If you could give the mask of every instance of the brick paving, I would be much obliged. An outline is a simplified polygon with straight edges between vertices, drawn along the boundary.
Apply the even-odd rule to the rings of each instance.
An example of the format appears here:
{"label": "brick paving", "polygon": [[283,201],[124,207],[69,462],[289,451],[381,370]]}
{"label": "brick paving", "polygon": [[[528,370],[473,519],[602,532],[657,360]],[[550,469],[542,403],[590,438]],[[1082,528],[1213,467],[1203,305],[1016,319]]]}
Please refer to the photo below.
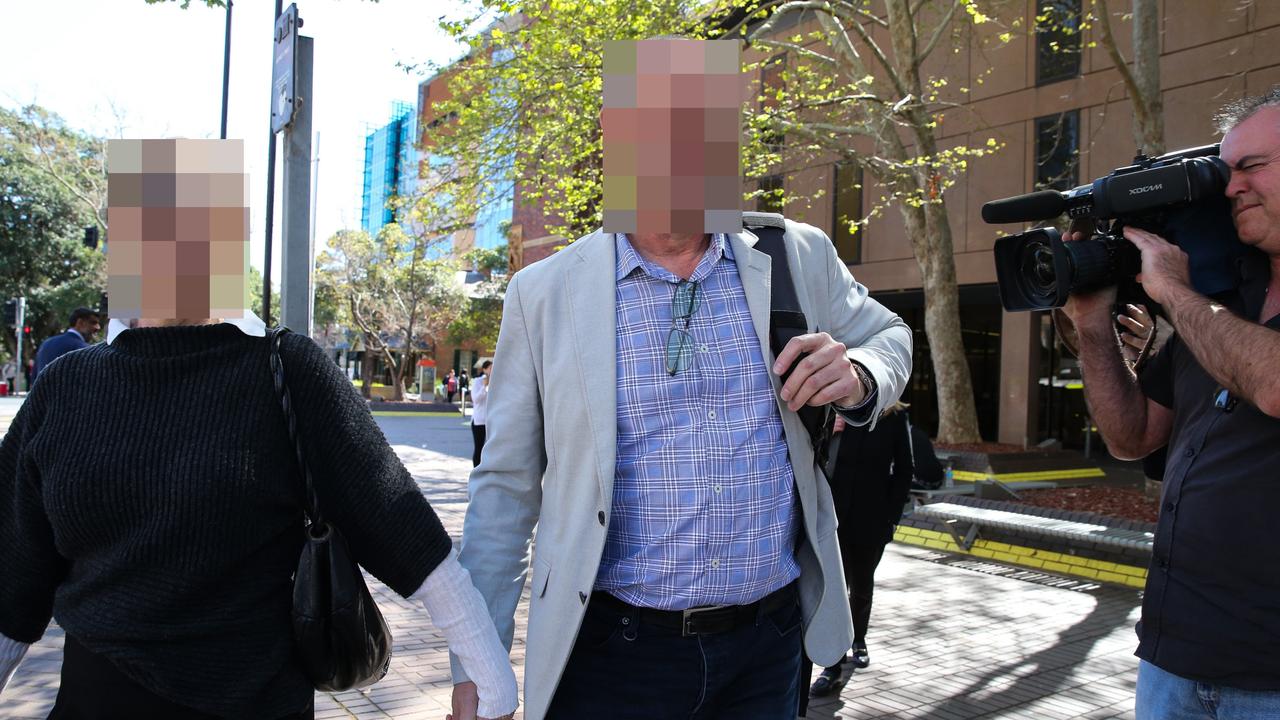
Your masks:
{"label": "brick paving", "polygon": [[[878,574],[875,609],[869,638],[872,666],[854,673],[836,697],[813,700],[807,718],[936,718],[946,720],[977,718],[1131,718],[1137,662],[1132,655],[1139,597],[1136,591],[1094,584],[922,548],[894,544],[888,548]],[[450,680],[445,642],[421,611],[372,580],[370,585],[395,635],[395,654],[389,676],[371,690],[317,695],[316,718],[443,718],[449,707]],[[457,418],[379,417],[380,425],[455,539],[460,533],[467,498],[465,484],[470,465],[470,433]],[[54,625],[32,650],[0,700],[0,716],[18,719],[45,717],[56,693],[62,641],[61,630]],[[519,678],[523,670],[526,599],[520,605],[513,658]]]}

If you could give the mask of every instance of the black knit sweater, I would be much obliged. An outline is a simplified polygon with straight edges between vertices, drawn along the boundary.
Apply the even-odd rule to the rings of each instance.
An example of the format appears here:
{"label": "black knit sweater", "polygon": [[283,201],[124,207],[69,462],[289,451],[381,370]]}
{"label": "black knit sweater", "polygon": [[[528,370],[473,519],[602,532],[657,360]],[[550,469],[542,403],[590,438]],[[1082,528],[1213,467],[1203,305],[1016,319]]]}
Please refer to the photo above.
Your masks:
{"label": "black knit sweater", "polygon": [[[301,710],[313,692],[295,659],[290,626],[291,580],[302,545],[301,488],[283,414],[272,389],[267,340],[225,325],[130,329],[112,342],[67,354],[42,372],[0,448],[0,633],[24,643],[39,640],[52,616],[71,636],[156,694],[207,713],[236,718],[272,718]],[[344,534],[357,561],[402,596],[410,596],[451,549],[450,538],[385,439],[350,382],[310,339],[289,333],[280,351],[321,508]]]}

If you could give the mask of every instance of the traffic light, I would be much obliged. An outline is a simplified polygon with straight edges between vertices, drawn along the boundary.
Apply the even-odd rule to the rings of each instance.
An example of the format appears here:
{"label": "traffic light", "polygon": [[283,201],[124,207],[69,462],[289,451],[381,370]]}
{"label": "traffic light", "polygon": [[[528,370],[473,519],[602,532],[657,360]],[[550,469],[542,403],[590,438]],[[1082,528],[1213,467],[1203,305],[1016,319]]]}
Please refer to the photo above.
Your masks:
{"label": "traffic light", "polygon": [[17,317],[19,300],[15,299],[10,299],[4,303],[3,312],[4,322],[6,326],[13,327],[17,325]]}
{"label": "traffic light", "polygon": [[99,240],[99,229],[96,225],[85,227],[83,244],[87,248],[96,250],[98,248]]}

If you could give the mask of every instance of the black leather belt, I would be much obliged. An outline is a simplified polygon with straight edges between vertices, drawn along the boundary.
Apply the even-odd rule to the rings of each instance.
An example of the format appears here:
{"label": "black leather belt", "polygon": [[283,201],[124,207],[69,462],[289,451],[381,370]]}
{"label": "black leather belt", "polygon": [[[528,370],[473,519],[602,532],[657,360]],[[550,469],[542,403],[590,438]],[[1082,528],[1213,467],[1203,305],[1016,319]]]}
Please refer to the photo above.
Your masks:
{"label": "black leather belt", "polygon": [[683,636],[728,632],[744,625],[756,623],[761,616],[775,611],[797,601],[796,586],[794,582],[751,604],[700,607],[679,611],[651,609],[635,606],[603,591],[592,592],[591,603],[630,614],[643,623],[661,627],[680,630]]}

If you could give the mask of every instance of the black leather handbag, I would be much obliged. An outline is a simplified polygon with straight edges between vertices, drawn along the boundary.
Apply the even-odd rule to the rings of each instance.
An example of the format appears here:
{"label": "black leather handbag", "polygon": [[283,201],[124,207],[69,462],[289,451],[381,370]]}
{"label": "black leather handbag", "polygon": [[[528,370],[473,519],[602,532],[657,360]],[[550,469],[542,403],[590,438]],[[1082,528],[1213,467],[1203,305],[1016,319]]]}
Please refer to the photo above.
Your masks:
{"label": "black leather handbag", "polygon": [[276,393],[280,401],[297,458],[297,465],[304,481],[304,513],[307,520],[305,542],[294,578],[292,624],[298,657],[307,675],[317,690],[330,692],[365,687],[377,682],[387,674],[392,654],[392,637],[384,619],[372,597],[342,535],[321,513],[315,493],[311,474],[297,435],[297,427],[279,349],[286,327],[270,330],[270,361]]}

